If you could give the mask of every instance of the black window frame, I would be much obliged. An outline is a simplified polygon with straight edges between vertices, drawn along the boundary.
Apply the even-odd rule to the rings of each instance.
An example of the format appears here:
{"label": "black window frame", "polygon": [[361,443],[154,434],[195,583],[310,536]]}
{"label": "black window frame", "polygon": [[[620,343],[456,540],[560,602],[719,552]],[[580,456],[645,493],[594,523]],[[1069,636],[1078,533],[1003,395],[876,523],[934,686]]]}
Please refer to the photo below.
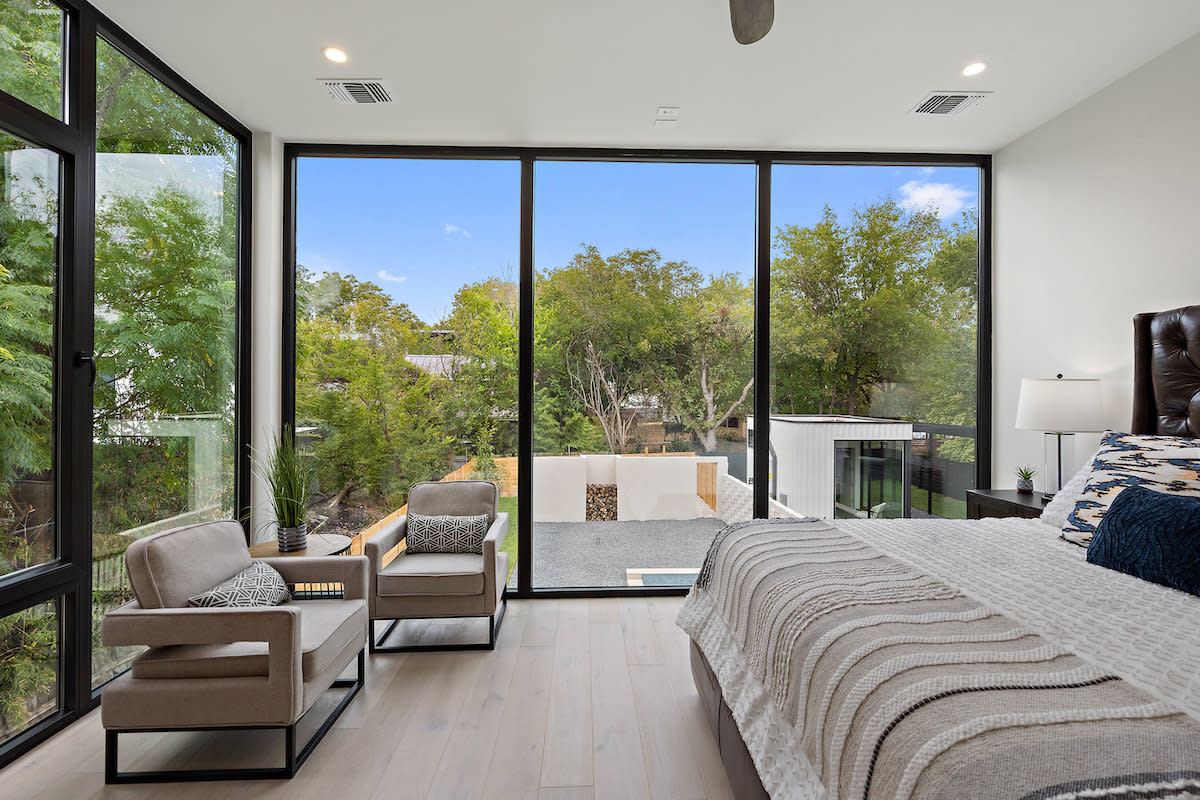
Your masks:
{"label": "black window frame", "polygon": [[[580,161],[755,164],[757,174],[754,277],[755,305],[754,385],[768,387],[771,371],[770,357],[771,173],[772,165],[901,166],[977,167],[979,171],[979,215],[977,267],[976,432],[975,486],[991,487],[992,429],[992,155],[984,154],[798,151],[520,147],[329,144],[292,142],[284,144],[282,353],[281,358],[281,432],[295,426],[295,408],[297,163],[300,158],[389,158],[479,160],[521,160],[520,204],[518,434],[519,448],[518,497],[532,497],[533,401],[534,170],[537,161]],[[523,512],[518,523],[518,586],[510,595],[515,598],[622,597],[683,595],[687,587],[534,588],[532,584],[532,518]],[[758,437],[770,436],[770,392],[755,391],[753,415],[762,422]],[[763,481],[753,485],[755,518],[768,517],[769,482]],[[753,450],[753,474],[769,474],[769,448],[759,446]]]}
{"label": "black window frame", "polygon": [[162,84],[234,136],[238,143],[236,286],[235,487],[235,512],[247,527],[250,502],[251,316],[251,131],[194,86],[141,43],[85,0],[52,0],[64,11],[62,120],[0,90],[0,128],[37,146],[54,151],[60,158],[59,260],[54,351],[55,513],[57,556],[53,561],[0,577],[0,617],[48,600],[59,601],[59,709],[0,745],[1,768],[99,705],[101,688],[92,689],[91,593],[92,399],[88,368],[74,356],[93,352],[96,126],[96,37],[102,37]]}

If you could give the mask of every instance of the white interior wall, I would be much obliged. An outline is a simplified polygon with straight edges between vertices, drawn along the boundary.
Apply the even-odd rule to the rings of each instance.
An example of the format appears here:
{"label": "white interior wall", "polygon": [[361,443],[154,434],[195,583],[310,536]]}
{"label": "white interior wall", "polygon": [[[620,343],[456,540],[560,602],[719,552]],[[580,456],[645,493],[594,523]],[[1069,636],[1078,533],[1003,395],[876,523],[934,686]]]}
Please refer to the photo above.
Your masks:
{"label": "white interior wall", "polygon": [[[1100,377],[1108,426],[1125,431],[1130,425],[1132,400],[1132,316],[1200,302],[1200,201],[1200,36],[1193,37],[997,152],[994,170],[993,486],[1014,487],[1017,463],[1043,463],[1041,433],[1013,429],[1021,377]],[[1098,434],[1079,436],[1080,461],[1094,448]]]}
{"label": "white interior wall", "polygon": [[[251,150],[253,203],[252,208],[252,286],[253,308],[251,323],[252,352],[251,445],[256,455],[267,451],[280,426],[280,375],[282,286],[283,142],[278,136],[255,132],[252,138]],[[257,542],[271,538],[273,534],[269,526],[273,519],[267,492],[263,483],[255,474],[252,478],[251,528]]]}

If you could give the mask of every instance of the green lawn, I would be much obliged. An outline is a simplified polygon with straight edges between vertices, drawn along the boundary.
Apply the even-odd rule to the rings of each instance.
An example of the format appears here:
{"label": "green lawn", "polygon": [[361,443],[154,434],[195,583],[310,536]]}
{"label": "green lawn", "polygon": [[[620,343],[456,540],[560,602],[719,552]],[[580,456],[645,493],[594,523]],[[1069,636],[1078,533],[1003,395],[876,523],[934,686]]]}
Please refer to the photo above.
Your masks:
{"label": "green lawn", "polygon": [[509,529],[501,550],[509,555],[509,566],[510,574],[517,564],[518,548],[519,506],[517,497],[499,497],[498,510],[502,512],[507,512],[509,516]]}
{"label": "green lawn", "polygon": [[[934,493],[932,499],[932,513],[945,518],[966,519],[966,504],[965,500]],[[928,508],[928,491],[914,486],[911,490],[911,501],[912,507],[923,511]]]}
{"label": "green lawn", "polygon": [[[966,505],[965,498],[957,498],[943,495],[935,492],[932,498],[932,513],[940,517],[956,519],[966,519]],[[877,480],[872,482],[872,497],[899,497],[900,489],[894,480],[889,479],[884,481]],[[928,491],[912,485],[911,490],[911,508],[925,512],[928,507]]]}

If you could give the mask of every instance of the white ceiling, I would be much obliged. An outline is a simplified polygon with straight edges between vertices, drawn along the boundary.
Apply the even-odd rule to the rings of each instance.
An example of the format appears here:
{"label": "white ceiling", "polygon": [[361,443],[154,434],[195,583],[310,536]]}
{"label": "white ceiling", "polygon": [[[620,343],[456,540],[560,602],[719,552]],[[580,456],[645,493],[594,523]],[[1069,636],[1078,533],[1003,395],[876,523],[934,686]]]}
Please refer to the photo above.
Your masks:
{"label": "white ceiling", "polygon": [[[730,33],[727,0],[159,0],[93,0],[97,6],[252,130],[273,132],[287,141],[428,144],[532,145],[966,152],[992,152],[1199,31],[1200,1],[1187,0],[777,0],[774,30],[757,45],[738,46]],[[337,105],[315,79],[324,77],[383,78],[397,102],[376,106]],[[907,112],[931,90],[989,90],[995,93],[962,117],[914,118]],[[655,109],[663,104],[681,106],[681,121],[676,129],[653,128]],[[320,49],[333,43],[349,51],[347,65],[329,64]],[[961,66],[978,59],[990,64],[982,77],[962,78]]]}

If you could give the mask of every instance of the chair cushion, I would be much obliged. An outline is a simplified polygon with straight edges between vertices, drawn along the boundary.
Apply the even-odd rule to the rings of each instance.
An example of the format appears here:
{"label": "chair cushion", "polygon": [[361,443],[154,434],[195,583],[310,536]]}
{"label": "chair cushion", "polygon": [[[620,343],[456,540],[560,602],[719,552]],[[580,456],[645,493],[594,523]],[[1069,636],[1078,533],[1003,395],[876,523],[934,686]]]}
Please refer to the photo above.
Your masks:
{"label": "chair cushion", "polygon": [[184,608],[189,598],[214,587],[231,578],[252,564],[242,527],[234,521],[218,521],[171,529],[133,542],[126,550],[125,563],[134,597],[142,608]]}
{"label": "chair cushion", "polygon": [[461,596],[482,594],[484,589],[484,557],[476,554],[428,553],[404,554],[397,557],[380,572],[377,578],[377,593],[382,596],[439,595]]}
{"label": "chair cushion", "polygon": [[406,549],[408,553],[482,553],[482,543],[488,531],[488,520],[485,514],[466,516],[443,515],[431,516],[409,513],[407,522]]}
{"label": "chair cushion", "polygon": [[[250,677],[266,676],[268,672],[268,648],[266,642],[236,642],[219,644],[179,645],[150,649],[133,660],[131,671],[134,678],[161,679]],[[304,679],[314,676],[330,666],[337,654],[355,642],[364,645],[368,618],[365,600],[339,600],[297,601],[294,606],[301,609],[301,663]]]}
{"label": "chair cushion", "polygon": [[289,600],[291,595],[287,585],[280,573],[269,565],[256,560],[252,565],[226,581],[207,591],[188,598],[188,605],[194,607],[259,607],[279,605]]}
{"label": "chair cushion", "polygon": [[444,515],[471,515],[486,514],[488,527],[495,521],[498,504],[498,490],[495,484],[489,481],[467,480],[468,481],[423,482],[413,485],[410,490],[407,509],[409,513],[431,516]]}

